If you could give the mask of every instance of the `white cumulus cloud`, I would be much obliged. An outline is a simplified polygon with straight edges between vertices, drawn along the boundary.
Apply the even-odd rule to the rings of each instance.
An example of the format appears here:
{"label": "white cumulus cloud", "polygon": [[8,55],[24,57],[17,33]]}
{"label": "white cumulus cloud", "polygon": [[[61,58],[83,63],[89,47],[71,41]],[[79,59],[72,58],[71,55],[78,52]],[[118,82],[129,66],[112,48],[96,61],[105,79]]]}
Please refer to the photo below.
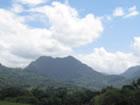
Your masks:
{"label": "white cumulus cloud", "polygon": [[131,7],[126,10],[122,7],[117,7],[113,12],[113,16],[116,17],[126,17],[124,18],[133,17],[139,15],[139,11],[138,11],[136,6],[135,5]]}
{"label": "white cumulus cloud", "polygon": [[29,5],[38,5],[43,3],[47,1],[48,0],[13,0],[13,2],[24,4]]}
{"label": "white cumulus cloud", "polygon": [[126,15],[125,14],[124,9],[121,7],[117,7],[113,12],[113,16],[118,17]]}
{"label": "white cumulus cloud", "polygon": [[[88,14],[84,17],[80,17],[77,10],[68,5],[57,2],[53,2],[52,5],[48,5],[43,7],[35,7],[33,12],[40,12],[43,16],[44,14],[43,20],[46,16],[46,20],[50,21],[46,24],[50,24],[49,27],[39,28],[32,28],[26,24],[24,23],[27,21],[25,17],[24,16],[20,16],[15,13],[17,13],[21,11],[19,5],[19,8],[15,8],[15,11],[11,10],[0,9],[0,58],[0,62],[6,65],[11,66],[23,66],[30,62],[32,60],[42,55],[55,56],[64,56],[72,53],[74,47],[78,47],[85,44],[95,41],[100,35],[100,34],[103,30],[103,28],[101,20],[97,17],[92,14]],[[32,15],[30,16],[34,18]]]}
{"label": "white cumulus cloud", "polygon": [[92,14],[88,14],[84,17],[80,17],[77,11],[73,8],[68,5],[62,4],[58,2],[53,2],[51,6],[46,6],[32,9],[31,11],[33,12],[37,12],[42,13],[47,16],[51,25],[50,29],[52,33],[54,38],[59,41],[65,44],[66,45],[71,46],[73,47],[83,45],[92,42],[97,39],[100,35],[100,34],[103,30],[102,22],[101,22],[100,18]]}
{"label": "white cumulus cloud", "polygon": [[[22,20],[19,18],[14,14],[8,11],[0,9],[0,47],[1,45],[0,61],[5,64],[11,66],[20,66],[16,63],[14,64],[16,65],[12,65],[14,60],[17,62],[18,62],[16,58],[19,58],[19,60],[23,59],[23,61],[27,60],[25,61],[31,60],[42,55],[48,55],[57,56],[64,55],[71,51],[71,48],[69,48],[66,46],[65,46],[53,38],[50,31],[46,29],[34,29],[30,28],[22,23]],[[24,61],[23,64],[21,65],[24,65]],[[14,58],[15,56],[15,59]],[[11,61],[13,62],[10,62]]]}
{"label": "white cumulus cloud", "polygon": [[[11,10],[0,9],[0,62],[8,66],[19,66],[19,67],[27,65],[31,61],[36,58],[42,55],[53,56],[63,56],[71,54],[75,54],[74,49],[90,43],[96,41],[100,36],[103,31],[103,25],[101,19],[93,14],[89,13],[81,17],[77,10],[69,5],[68,3],[64,4],[59,2],[53,2],[49,5],[45,5],[41,6],[38,5],[44,3],[44,0],[20,0],[20,2],[16,2]],[[80,54],[74,55],[83,62],[89,65],[99,71],[112,74],[124,72],[128,67],[140,64],[140,37],[135,37],[133,43],[133,51],[128,53],[122,52],[121,51],[111,52],[107,51],[104,47],[99,48],[95,48],[92,53],[86,54]],[[121,7],[115,9],[113,16],[127,17],[139,15],[136,6],[132,6],[134,7],[129,8],[127,12]],[[25,23],[31,20],[36,20],[36,21],[40,20],[48,26],[41,28],[31,27]],[[29,12],[29,16],[21,16],[16,13],[21,13],[24,9],[21,4],[35,5],[39,6],[31,7],[25,12]],[[107,17],[110,19],[113,17]]]}
{"label": "white cumulus cloud", "polygon": [[137,6],[132,6],[134,7],[130,7],[128,11],[128,14],[124,17],[130,17],[139,15],[139,13],[136,7]]}
{"label": "white cumulus cloud", "polygon": [[139,56],[140,56],[140,37],[134,37],[134,42],[132,46],[133,46],[135,54]]}
{"label": "white cumulus cloud", "polygon": [[12,7],[11,11],[15,12],[16,13],[22,13],[24,11],[24,7],[22,5],[18,4],[13,4]]}
{"label": "white cumulus cloud", "polygon": [[96,70],[100,72],[102,72],[112,74],[118,74],[123,72],[128,68],[132,66],[134,66],[138,64],[140,64],[139,60],[140,60],[139,58],[132,53],[126,53],[118,51],[116,52],[110,52],[106,50],[106,49],[102,47],[103,48],[95,48],[93,52],[89,54],[81,55],[79,55],[79,59],[80,59],[85,63],[92,67]]}
{"label": "white cumulus cloud", "polygon": [[119,51],[114,52],[110,52],[108,51],[103,47],[99,48],[95,48],[91,53],[87,54],[83,54],[76,56],[82,61],[92,67],[96,70],[100,72],[102,72],[112,74],[118,74],[122,73],[130,67],[133,66],[140,65],[140,37],[138,36],[136,37],[134,37],[132,45],[133,50],[128,53]]}

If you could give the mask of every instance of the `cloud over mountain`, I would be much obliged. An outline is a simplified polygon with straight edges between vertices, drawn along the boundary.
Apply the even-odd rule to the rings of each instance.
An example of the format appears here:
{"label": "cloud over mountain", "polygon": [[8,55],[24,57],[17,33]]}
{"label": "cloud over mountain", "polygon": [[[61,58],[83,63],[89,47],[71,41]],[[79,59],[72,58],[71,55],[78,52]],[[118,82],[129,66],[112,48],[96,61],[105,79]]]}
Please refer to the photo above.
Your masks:
{"label": "cloud over mountain", "polygon": [[96,48],[93,50],[94,51],[88,54],[85,54],[79,55],[79,59],[80,59],[85,63],[91,66],[92,67],[93,67],[101,72],[103,72],[113,74],[117,74],[122,73],[127,69],[132,66],[139,65],[140,63],[140,37],[134,37],[133,42],[131,46],[132,46],[132,51],[128,52],[124,52],[120,51],[113,52],[107,51],[104,47],[98,48]]}
{"label": "cloud over mountain", "polygon": [[[43,7],[36,7],[31,11],[29,12],[38,12],[44,15],[46,20],[48,19],[49,23],[49,27],[43,28],[33,28],[27,25],[26,22],[26,17],[18,15],[18,14],[9,10],[4,9],[0,9],[0,44],[1,48],[0,61],[6,65],[15,66],[23,65],[24,65],[25,62],[28,62],[42,55],[59,56],[64,56],[70,54],[73,50],[74,47],[79,47],[79,46],[87,44],[96,40],[100,35],[100,34],[103,30],[102,22],[99,18],[92,14],[88,14],[84,17],[80,17],[77,10],[68,5],[62,3],[56,2],[52,2],[52,5],[47,5]],[[20,62],[18,63],[14,63],[16,65],[13,65],[13,61],[14,62]],[[34,18],[32,15],[30,16]]]}

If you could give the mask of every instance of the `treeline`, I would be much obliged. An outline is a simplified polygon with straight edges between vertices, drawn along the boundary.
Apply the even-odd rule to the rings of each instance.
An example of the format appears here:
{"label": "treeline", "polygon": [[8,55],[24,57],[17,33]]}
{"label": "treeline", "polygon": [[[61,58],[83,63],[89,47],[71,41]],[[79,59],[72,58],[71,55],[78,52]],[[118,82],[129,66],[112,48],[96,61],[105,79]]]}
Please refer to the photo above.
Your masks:
{"label": "treeline", "polygon": [[130,85],[126,85],[121,88],[122,89],[117,89],[112,87],[108,87],[100,91],[93,91],[81,88],[60,88],[52,87],[45,89],[36,88],[34,89],[25,89],[20,87],[14,87],[4,88],[0,90],[0,99],[1,101],[5,101],[17,103],[26,103],[32,105],[140,105],[140,79],[136,81],[135,81]]}

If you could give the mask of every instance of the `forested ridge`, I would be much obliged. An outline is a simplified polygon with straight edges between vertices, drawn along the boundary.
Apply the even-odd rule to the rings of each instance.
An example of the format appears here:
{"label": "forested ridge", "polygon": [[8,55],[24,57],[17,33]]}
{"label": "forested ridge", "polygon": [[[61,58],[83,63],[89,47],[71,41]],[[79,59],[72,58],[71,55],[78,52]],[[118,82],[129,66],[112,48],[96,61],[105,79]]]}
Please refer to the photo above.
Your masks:
{"label": "forested ridge", "polygon": [[107,75],[96,71],[90,67],[74,58],[70,56],[63,58],[59,58],[45,57],[43,56],[33,62],[23,69],[17,68],[10,68],[0,64],[0,105],[140,105],[140,79],[138,79],[140,76],[139,72],[140,68],[139,66],[133,67],[129,69],[124,73],[119,75]]}
{"label": "forested ridge", "polygon": [[70,88],[62,87],[56,87],[40,88],[28,88],[16,87],[12,87],[2,88],[0,91],[0,102],[5,102],[18,103],[22,105],[22,104],[33,105],[140,105],[140,79],[136,80],[138,81],[133,81],[132,84],[128,85],[124,85],[122,88],[118,89],[111,86],[109,87],[107,87],[99,91],[92,91],[84,88],[74,87],[68,87]]}

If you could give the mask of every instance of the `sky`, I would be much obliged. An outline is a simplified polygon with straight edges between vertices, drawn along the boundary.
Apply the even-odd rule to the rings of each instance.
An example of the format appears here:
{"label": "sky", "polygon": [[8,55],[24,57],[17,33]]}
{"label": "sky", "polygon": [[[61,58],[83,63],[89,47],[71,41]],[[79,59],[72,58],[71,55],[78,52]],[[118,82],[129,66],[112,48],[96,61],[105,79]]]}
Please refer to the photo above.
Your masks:
{"label": "sky", "polygon": [[70,55],[74,56],[82,62],[88,65],[97,71],[109,74],[118,74],[122,73],[132,66],[140,65],[140,6],[140,0],[0,0],[0,63],[7,66],[12,67],[24,67],[34,60],[41,56],[64,57]]}

